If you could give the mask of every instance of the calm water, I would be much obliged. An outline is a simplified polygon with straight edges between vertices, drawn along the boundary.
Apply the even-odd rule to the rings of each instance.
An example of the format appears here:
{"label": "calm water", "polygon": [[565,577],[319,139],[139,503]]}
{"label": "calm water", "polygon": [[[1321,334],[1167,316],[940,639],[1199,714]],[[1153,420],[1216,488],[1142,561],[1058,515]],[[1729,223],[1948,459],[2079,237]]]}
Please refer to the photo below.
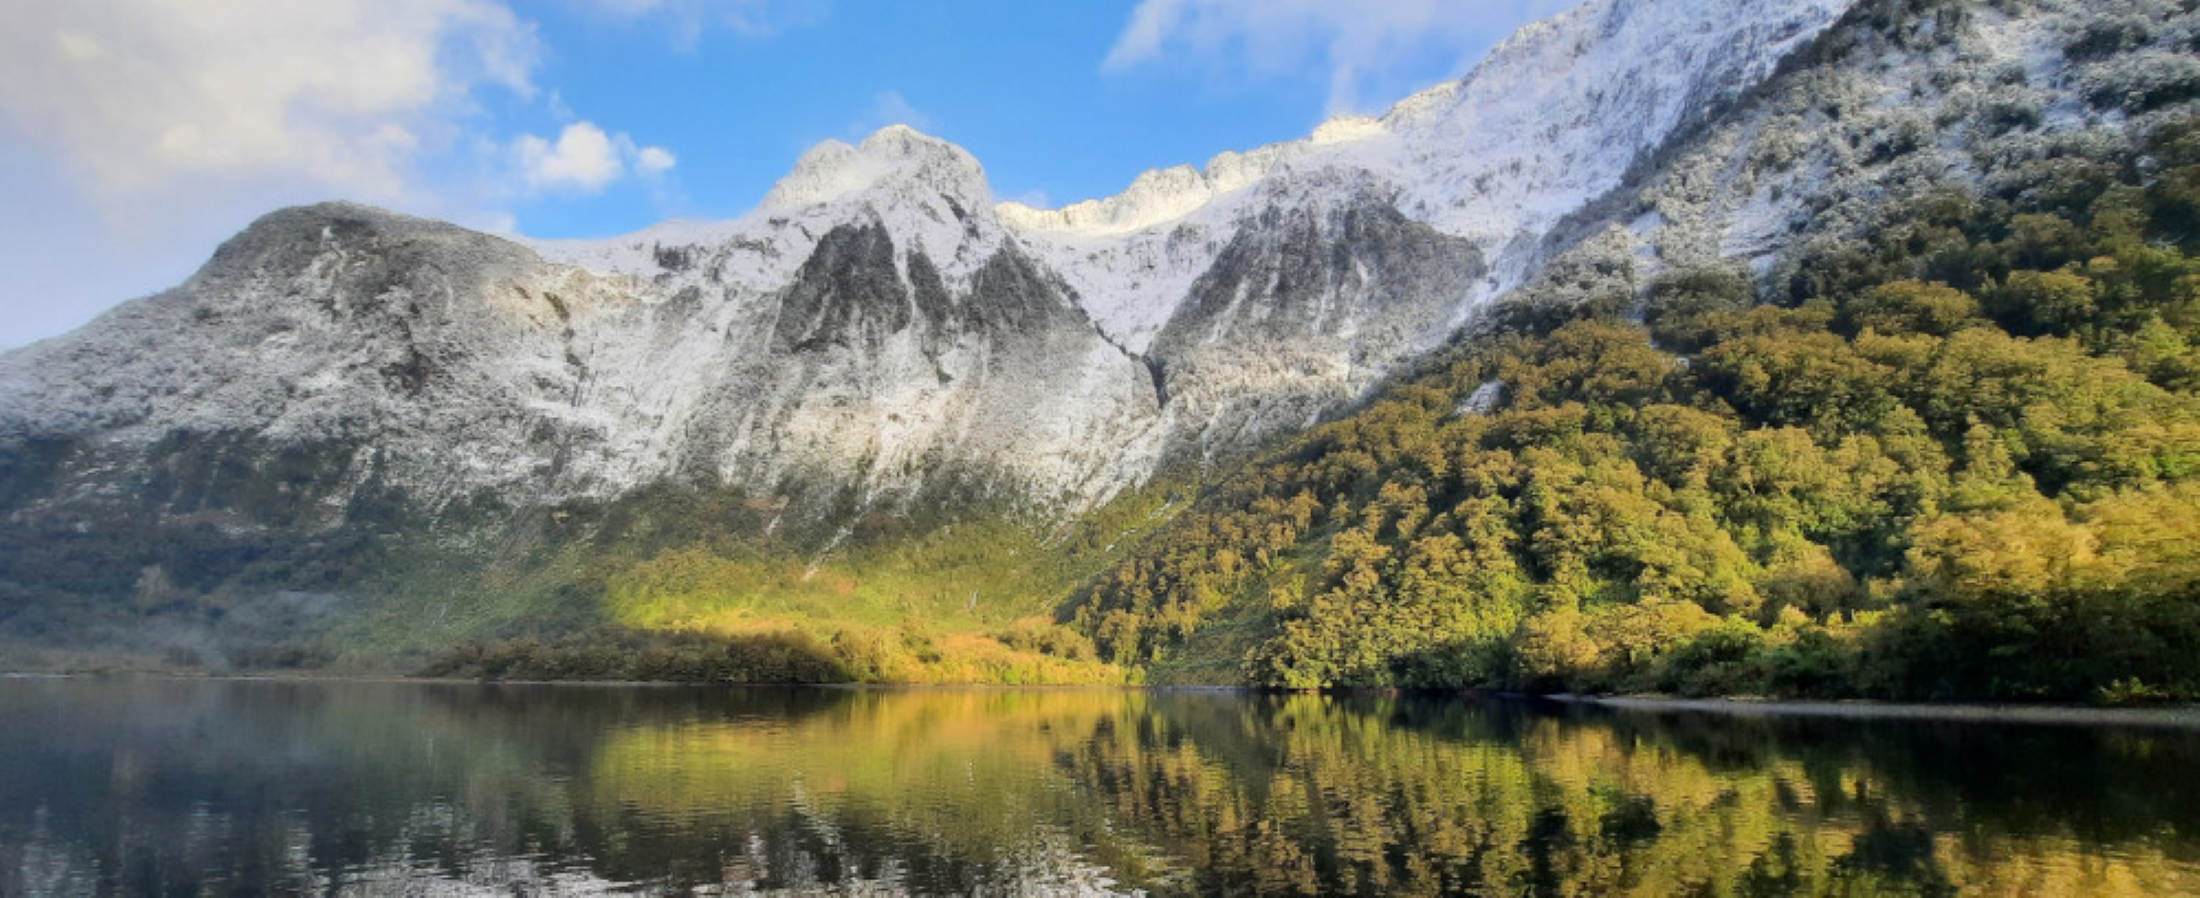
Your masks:
{"label": "calm water", "polygon": [[1624,713],[1521,703],[1044,691],[881,691],[355,683],[0,680],[0,894],[413,894],[745,891],[1402,893],[1575,894],[2200,894],[2200,735],[2184,731]]}

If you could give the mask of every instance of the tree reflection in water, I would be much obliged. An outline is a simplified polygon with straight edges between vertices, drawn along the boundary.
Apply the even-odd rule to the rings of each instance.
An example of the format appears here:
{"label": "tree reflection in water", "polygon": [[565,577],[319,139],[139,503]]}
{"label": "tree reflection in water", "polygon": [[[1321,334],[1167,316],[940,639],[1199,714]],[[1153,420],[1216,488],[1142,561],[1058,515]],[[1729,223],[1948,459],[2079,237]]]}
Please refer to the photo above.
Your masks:
{"label": "tree reflection in water", "polygon": [[1162,893],[1841,894],[2160,894],[2200,892],[2200,782],[2191,777],[2200,734],[2178,731],[1617,712],[1516,702],[1006,690],[758,690],[656,687],[70,680],[0,682],[0,892],[391,891],[441,886],[541,890],[882,887],[917,892],[1143,890]]}

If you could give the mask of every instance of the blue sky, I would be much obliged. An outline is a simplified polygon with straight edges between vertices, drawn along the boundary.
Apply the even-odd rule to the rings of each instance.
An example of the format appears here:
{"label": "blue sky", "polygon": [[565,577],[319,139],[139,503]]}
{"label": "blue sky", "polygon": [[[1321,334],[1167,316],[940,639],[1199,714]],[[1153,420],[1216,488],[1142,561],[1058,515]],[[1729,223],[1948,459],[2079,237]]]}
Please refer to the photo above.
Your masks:
{"label": "blue sky", "polygon": [[113,303],[179,282],[225,237],[273,207],[330,198],[353,199],[484,228],[552,238],[617,234],[669,218],[729,218],[748,210],[811,144],[903,122],[964,145],[984,164],[997,196],[1049,206],[1117,192],[1141,171],[1303,135],[1331,113],[1376,112],[1413,91],[1459,75],[1520,24],[1561,10],[1569,0],[1108,0],[893,2],[883,0],[243,0],[36,2],[0,34],[0,195],[12,198],[0,227],[0,348],[70,329]]}

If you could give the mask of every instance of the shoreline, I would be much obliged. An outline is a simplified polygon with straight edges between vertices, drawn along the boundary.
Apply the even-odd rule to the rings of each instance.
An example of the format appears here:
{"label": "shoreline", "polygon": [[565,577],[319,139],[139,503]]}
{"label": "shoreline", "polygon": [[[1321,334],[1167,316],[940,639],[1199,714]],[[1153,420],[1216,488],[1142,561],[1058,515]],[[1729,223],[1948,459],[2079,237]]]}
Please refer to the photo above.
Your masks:
{"label": "shoreline", "polygon": [[[1534,694],[1477,690],[1453,691],[1344,690],[1327,694],[1342,698],[1379,696],[1533,703],[1651,713],[1698,713],[1736,716],[2079,726],[2132,726],[2200,730],[2200,703],[2153,707],[2102,707],[2060,704],[1911,703],[1870,700],[1790,700],[1744,697],[1716,698],[1682,698],[1652,695]],[[757,683],[600,680],[486,680],[365,672],[316,674],[295,672],[265,674],[138,671],[83,672],[0,671],[0,681],[75,679],[150,679],[235,682],[331,682],[499,686],[644,687],[701,687],[854,690],[1120,691],[1186,695],[1262,695],[1270,692],[1254,687],[1227,685],[1043,685],[908,683]]]}
{"label": "shoreline", "polygon": [[1811,717],[1842,719],[2078,726],[2133,726],[2200,729],[2200,705],[2179,705],[2145,708],[2123,708],[2044,704],[2040,705],[1959,703],[1940,704],[1867,701],[1801,701],[1745,698],[1691,699],[1650,696],[1605,696],[1557,694],[1523,698],[1565,705],[1654,713],[1703,713],[1758,717]]}

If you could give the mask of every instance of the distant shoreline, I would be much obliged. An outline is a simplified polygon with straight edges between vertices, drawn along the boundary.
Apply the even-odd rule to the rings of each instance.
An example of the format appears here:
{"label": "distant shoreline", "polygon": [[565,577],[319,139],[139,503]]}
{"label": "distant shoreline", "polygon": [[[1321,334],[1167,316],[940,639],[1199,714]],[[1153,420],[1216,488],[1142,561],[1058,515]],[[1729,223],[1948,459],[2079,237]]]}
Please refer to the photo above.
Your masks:
{"label": "distant shoreline", "polygon": [[[1702,713],[1760,717],[1800,717],[2081,726],[2143,726],[2200,730],[2200,705],[2124,708],[2047,704],[1909,703],[1868,700],[1808,701],[1743,698],[1694,699],[1643,695],[1532,694],[1482,691],[1457,692],[1437,691],[1347,690],[1331,694],[1342,697],[1391,695],[1438,699],[1447,696],[1473,701],[1547,702],[1562,705],[1657,713]],[[1019,691],[1108,690],[1184,695],[1213,694],[1261,695],[1269,691],[1247,686],[1205,685],[1024,686],[997,684],[819,684],[598,680],[485,680],[364,672],[316,674],[295,672],[263,674],[142,671],[82,672],[0,671],[0,680],[95,679],[133,678],[212,681],[402,683],[460,685],[615,687],[706,687],[889,690],[977,689]]]}
{"label": "distant shoreline", "polygon": [[1933,704],[1866,701],[1800,701],[1741,699],[1690,699],[1643,696],[1603,696],[1560,694],[1536,697],[1544,701],[1631,711],[1712,713],[1741,716],[1800,717],[2099,726],[2144,726],[2200,729],[2200,705],[2180,705],[2149,708],[2114,708],[2062,705],[1995,705],[1968,703]]}

